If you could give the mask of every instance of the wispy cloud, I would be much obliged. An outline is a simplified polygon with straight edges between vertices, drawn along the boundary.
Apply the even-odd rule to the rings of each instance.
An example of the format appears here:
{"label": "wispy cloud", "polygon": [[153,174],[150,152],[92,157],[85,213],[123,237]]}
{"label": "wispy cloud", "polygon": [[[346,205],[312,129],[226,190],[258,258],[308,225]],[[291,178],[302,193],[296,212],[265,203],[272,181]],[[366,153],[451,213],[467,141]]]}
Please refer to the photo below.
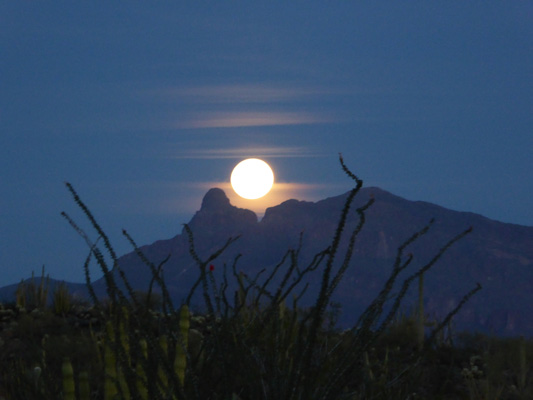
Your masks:
{"label": "wispy cloud", "polygon": [[[267,196],[272,193],[279,192],[293,191],[306,192],[328,189],[339,187],[339,184],[327,183],[309,183],[287,182],[276,182]],[[190,188],[194,188],[207,190],[214,187],[217,187],[224,190],[233,191],[230,181],[207,181],[205,182],[189,182],[179,183],[180,186],[185,186]],[[253,202],[254,200],[249,200]]]}
{"label": "wispy cloud", "polygon": [[256,127],[265,126],[296,125],[303,125],[335,122],[335,118],[333,118],[324,114],[307,112],[289,111],[285,112],[275,111],[245,111],[241,112],[207,111],[194,113],[175,123],[174,128],[181,129],[216,128]]}
{"label": "wispy cloud", "polygon": [[281,82],[275,83],[206,85],[162,88],[152,89],[142,92],[143,96],[155,97],[164,103],[177,107],[179,111],[174,120],[167,124],[170,129],[230,128],[321,124],[335,122],[343,120],[333,108],[329,109],[325,108],[325,104],[329,104],[333,99],[346,94],[342,88],[332,88],[309,85],[301,85]]}
{"label": "wispy cloud", "polygon": [[169,157],[176,159],[227,159],[247,157],[285,158],[304,157],[324,157],[325,155],[314,149],[308,147],[298,146],[288,147],[273,146],[269,147],[237,147],[233,148],[199,149],[177,150],[172,152]]}

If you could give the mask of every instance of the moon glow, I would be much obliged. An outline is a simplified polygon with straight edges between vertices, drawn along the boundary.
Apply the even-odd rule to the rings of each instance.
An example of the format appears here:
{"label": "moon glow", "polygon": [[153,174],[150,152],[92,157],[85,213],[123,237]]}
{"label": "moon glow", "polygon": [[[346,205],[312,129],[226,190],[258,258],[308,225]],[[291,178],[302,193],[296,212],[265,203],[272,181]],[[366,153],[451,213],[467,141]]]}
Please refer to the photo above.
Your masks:
{"label": "moon glow", "polygon": [[274,175],[269,165],[265,162],[259,159],[252,158],[242,161],[236,165],[231,174],[231,184],[235,192],[240,196],[246,199],[257,199],[267,194],[272,188],[274,181]]}

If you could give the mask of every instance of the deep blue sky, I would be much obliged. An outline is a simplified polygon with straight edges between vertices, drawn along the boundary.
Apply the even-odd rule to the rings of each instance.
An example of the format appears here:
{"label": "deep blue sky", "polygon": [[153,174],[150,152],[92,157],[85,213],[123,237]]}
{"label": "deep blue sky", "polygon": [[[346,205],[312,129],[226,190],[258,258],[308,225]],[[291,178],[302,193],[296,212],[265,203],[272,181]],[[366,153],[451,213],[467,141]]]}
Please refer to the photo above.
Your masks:
{"label": "deep blue sky", "polygon": [[290,198],[316,200],[346,192],[351,184],[338,167],[337,153],[342,152],[348,165],[370,186],[377,186],[408,199],[429,201],[455,210],[476,212],[501,221],[533,226],[533,131],[533,3],[525,1],[435,2],[275,2],[210,2],[200,6],[195,2],[112,3],[78,2],[0,2],[0,269],[0,287],[40,270],[42,263],[53,277],[82,282],[82,263],[88,251],[84,243],[59,215],[64,210],[83,222],[62,182],[71,181],[113,239],[120,255],[131,250],[119,232],[125,227],[141,245],[175,236],[200,206],[201,198],[210,187],[221,186],[235,205],[236,199],[228,185],[231,168],[245,157],[261,157],[272,165],[278,182],[272,194],[262,202],[237,203],[262,213],[266,207]]}

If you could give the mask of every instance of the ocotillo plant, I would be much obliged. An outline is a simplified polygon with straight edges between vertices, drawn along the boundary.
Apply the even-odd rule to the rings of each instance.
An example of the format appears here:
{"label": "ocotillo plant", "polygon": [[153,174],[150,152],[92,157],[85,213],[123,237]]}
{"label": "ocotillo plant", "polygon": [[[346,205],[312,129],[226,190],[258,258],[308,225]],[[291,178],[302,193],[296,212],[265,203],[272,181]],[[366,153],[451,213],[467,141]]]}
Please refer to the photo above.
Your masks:
{"label": "ocotillo plant", "polygon": [[418,350],[421,351],[424,345],[425,329],[424,301],[424,274],[419,275],[418,296],[418,308],[416,313],[417,319],[417,342]]}
{"label": "ocotillo plant", "polygon": [[[413,281],[423,276],[453,244],[469,233],[470,228],[450,239],[432,259],[401,282],[398,293],[392,294],[393,287],[414,258],[411,254],[403,255],[406,248],[428,232],[433,221],[411,236],[399,247],[391,273],[380,292],[349,330],[343,334],[328,335],[324,327],[327,317],[327,308],[337,287],[350,266],[356,240],[364,225],[368,208],[372,206],[374,199],[353,210],[353,201],[364,183],[347,168],[341,156],[341,169],[356,183],[346,200],[330,245],[318,254],[306,265],[300,265],[300,247],[288,250],[284,258],[263,277],[264,270],[252,278],[237,272],[238,256],[228,271],[225,265],[222,282],[218,282],[210,267],[211,263],[237,239],[233,237],[204,260],[196,252],[193,231],[185,224],[190,246],[190,253],[198,267],[199,275],[184,303],[192,307],[195,292],[200,292],[205,312],[203,322],[194,328],[201,335],[199,350],[193,354],[188,348],[188,331],[184,319],[187,313],[174,306],[160,270],[168,258],[158,265],[149,261],[127,232],[123,232],[139,257],[151,269],[152,275],[148,299],[154,286],[161,292],[161,315],[143,314],[142,320],[136,311],[142,308],[139,299],[119,265],[109,239],[71,185],[66,184],[75,201],[92,224],[104,246],[103,251],[67,215],[63,214],[88,243],[90,250],[85,266],[89,291],[96,305],[102,304],[91,286],[88,267],[91,257],[95,259],[104,274],[109,302],[109,329],[106,338],[111,355],[107,360],[116,367],[106,373],[109,385],[120,399],[140,398],[161,399],[220,399],[239,398],[299,400],[349,398],[355,396],[358,385],[364,380],[365,365],[364,355],[390,325]],[[314,274],[319,274],[320,288],[311,306],[302,310],[299,302],[307,289],[303,282]],[[457,307],[433,331],[423,344],[430,347],[432,339],[480,286],[464,297]],[[228,293],[229,279],[233,279],[238,289],[235,297]],[[349,217],[354,211],[359,220],[353,227],[349,222]],[[347,243],[346,248],[341,248],[344,238]]]}

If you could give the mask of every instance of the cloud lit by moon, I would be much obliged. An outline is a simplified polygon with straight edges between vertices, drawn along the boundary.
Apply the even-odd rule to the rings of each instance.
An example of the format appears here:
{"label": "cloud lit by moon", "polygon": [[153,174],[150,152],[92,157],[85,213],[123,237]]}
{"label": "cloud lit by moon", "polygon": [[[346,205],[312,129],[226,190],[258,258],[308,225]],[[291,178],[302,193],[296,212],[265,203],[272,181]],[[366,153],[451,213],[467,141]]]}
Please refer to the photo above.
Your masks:
{"label": "cloud lit by moon", "polygon": [[174,127],[183,129],[188,128],[198,129],[199,128],[217,128],[271,126],[288,125],[313,124],[331,122],[331,118],[323,115],[306,112],[282,112],[270,111],[266,112],[256,111],[250,111],[246,112],[210,112],[200,113],[190,116],[190,120],[178,121]]}

